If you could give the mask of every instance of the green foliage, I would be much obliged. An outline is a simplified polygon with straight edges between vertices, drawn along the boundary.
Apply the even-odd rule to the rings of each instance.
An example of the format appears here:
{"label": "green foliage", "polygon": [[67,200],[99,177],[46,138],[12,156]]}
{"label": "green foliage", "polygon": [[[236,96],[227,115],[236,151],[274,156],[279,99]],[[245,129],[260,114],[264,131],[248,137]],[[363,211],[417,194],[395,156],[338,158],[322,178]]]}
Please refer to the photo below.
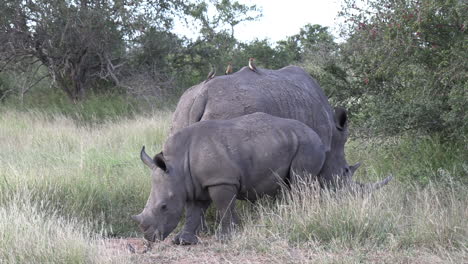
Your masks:
{"label": "green foliage", "polygon": [[105,79],[107,75],[111,73],[108,66],[116,64],[116,58],[120,57],[124,50],[123,33],[119,29],[123,25],[118,23],[121,13],[117,16],[111,16],[115,11],[119,10],[118,4],[97,3],[96,1],[86,1],[68,2],[52,0],[38,2],[10,1],[2,2],[2,10],[13,9],[17,11],[1,20],[3,41],[0,58],[8,65],[11,61],[18,63],[28,57],[38,61],[47,68],[49,75],[53,77],[59,87],[74,101],[84,99],[85,92],[97,79]]}
{"label": "green foliage", "polygon": [[4,99],[7,95],[8,91],[10,90],[9,88],[11,84],[9,83],[8,79],[4,74],[0,74],[0,101]]}
{"label": "green foliage", "polygon": [[371,131],[387,135],[394,135],[407,130],[425,133],[438,133],[444,137],[462,138],[466,136],[468,120],[466,106],[468,99],[466,91],[467,86],[466,33],[467,13],[466,4],[461,1],[398,1],[376,0],[361,8],[356,1],[346,1],[342,15],[347,21],[344,33],[348,38],[342,49],[344,61],[349,68],[350,78],[349,94],[354,96],[345,100],[354,112],[360,115],[360,124]]}
{"label": "green foliage", "polygon": [[240,57],[244,59],[243,63],[240,65],[247,66],[248,58],[252,57],[256,59],[256,65],[263,68],[274,69],[278,69],[288,65],[292,61],[283,60],[284,56],[279,53],[278,49],[272,47],[268,40],[259,40],[257,39],[247,44],[243,44],[239,47],[241,47]]}
{"label": "green foliage", "polygon": [[[140,1],[134,2],[70,1],[50,0],[41,2],[12,0],[0,3],[0,71],[7,69],[14,71],[29,72],[25,70],[11,69],[26,58],[40,62],[54,81],[54,86],[63,90],[74,103],[86,99],[87,93],[111,86],[120,87],[140,96],[160,90],[174,89],[176,85],[189,86],[203,79],[210,63],[224,66],[236,42],[233,36],[235,26],[243,21],[255,20],[260,14],[255,5],[244,5],[234,1],[208,1],[200,0],[187,3],[183,1]],[[197,41],[191,41],[181,38],[171,32],[174,17],[186,19],[188,23],[201,25],[200,30],[201,36]],[[135,90],[142,82],[153,83],[153,87],[146,84],[145,91]],[[208,9],[211,5],[217,10],[215,15],[208,15]],[[231,28],[226,30],[226,24]]]}
{"label": "green foliage", "polygon": [[301,28],[299,34],[293,36],[287,39],[294,39],[301,53],[312,52],[316,49],[322,46],[326,46],[328,49],[332,50],[337,47],[333,37],[328,30],[328,27],[324,27],[320,25],[316,24],[312,25],[308,24]]}
{"label": "green foliage", "polygon": [[330,98],[332,105],[341,104],[344,99],[349,97],[349,94],[344,95],[343,91],[346,91],[348,86],[348,74],[344,67],[339,51],[339,45],[335,43],[334,38],[329,31],[327,27],[323,27],[319,25],[312,25],[308,24],[301,29],[299,34],[293,36],[288,38],[287,42],[278,42],[282,48],[287,45],[296,52],[295,58],[303,68],[309,72],[312,77],[316,79],[327,95]]}
{"label": "green foliage", "polygon": [[155,27],[151,27],[144,32],[141,36],[137,37],[136,42],[140,45],[130,52],[136,56],[132,61],[135,65],[134,67],[146,67],[145,70],[150,71],[153,69],[162,69],[166,71],[170,69],[171,59],[181,52],[182,47],[182,40],[170,32],[159,30]]}
{"label": "green foliage", "polygon": [[468,184],[468,164],[465,151],[466,147],[466,142],[462,141],[456,142],[446,142],[441,137],[436,135],[430,136],[420,136],[416,138],[412,135],[405,135],[392,138],[378,139],[380,138],[364,139],[356,139],[350,142],[347,147],[347,155],[349,163],[362,162],[363,164],[356,173],[355,178],[360,179],[364,179],[370,175],[376,174],[382,177],[392,173],[398,180],[406,184],[411,184],[426,185],[430,182],[436,182],[441,185],[450,185],[454,183]]}
{"label": "green foliage", "polygon": [[176,95],[162,95],[158,97],[149,96],[145,100],[139,99],[132,96],[111,91],[100,93],[96,92],[88,95],[88,99],[71,105],[66,95],[60,90],[54,90],[50,91],[48,87],[36,87],[38,88],[22,99],[17,97],[10,97],[4,100],[0,108],[0,112],[4,112],[12,109],[23,112],[38,112],[43,113],[49,116],[64,116],[72,119],[83,125],[100,124],[118,120],[125,117],[130,118],[140,115],[150,115],[154,111],[150,109],[172,109],[177,101]]}
{"label": "green foliage", "polygon": [[136,100],[122,95],[110,93],[108,94],[97,94],[88,96],[87,100],[79,102],[75,104],[70,104],[69,100],[61,91],[50,91],[44,92],[36,91],[31,96],[25,97],[24,101],[21,103],[18,98],[11,98],[5,102],[5,107],[17,109],[22,111],[33,112],[39,111],[54,115],[63,115],[84,123],[100,123],[118,119],[122,117],[131,117],[142,111],[144,107],[140,106]]}

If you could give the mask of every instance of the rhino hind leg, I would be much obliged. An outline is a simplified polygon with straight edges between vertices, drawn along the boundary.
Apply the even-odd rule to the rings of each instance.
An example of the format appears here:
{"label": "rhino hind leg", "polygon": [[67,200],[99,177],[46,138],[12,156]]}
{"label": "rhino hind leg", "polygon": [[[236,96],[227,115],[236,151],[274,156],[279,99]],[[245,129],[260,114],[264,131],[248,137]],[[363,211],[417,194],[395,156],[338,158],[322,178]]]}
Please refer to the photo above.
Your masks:
{"label": "rhino hind leg", "polygon": [[297,153],[293,159],[290,166],[289,177],[292,184],[296,183],[298,179],[297,177],[305,176],[306,177],[317,177],[324,164],[326,155],[324,150],[317,148],[314,146],[302,146]]}
{"label": "rhino hind leg", "polygon": [[183,228],[174,238],[172,242],[179,245],[192,245],[198,243],[197,232],[203,227],[204,223],[204,213],[209,206],[211,201],[188,201],[186,205],[186,219],[185,224]]}
{"label": "rhino hind leg", "polygon": [[218,185],[216,186],[210,186],[208,189],[210,197],[214,204],[217,210],[220,221],[219,226],[220,226],[218,236],[219,240],[224,240],[228,239],[233,228],[239,225],[239,219],[235,210],[235,205],[237,192],[237,188],[232,185]]}

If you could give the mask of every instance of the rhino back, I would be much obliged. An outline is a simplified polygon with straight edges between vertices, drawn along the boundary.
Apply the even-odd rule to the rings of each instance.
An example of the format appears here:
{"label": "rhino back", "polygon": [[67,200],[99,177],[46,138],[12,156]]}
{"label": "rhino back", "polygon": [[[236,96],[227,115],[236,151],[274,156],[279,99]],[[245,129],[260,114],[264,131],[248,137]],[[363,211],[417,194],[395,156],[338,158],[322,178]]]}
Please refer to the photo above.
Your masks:
{"label": "rhino back", "polygon": [[[257,194],[273,194],[277,188],[278,177],[283,178],[288,177],[292,162],[300,147],[314,145],[319,149],[323,148],[322,142],[312,129],[302,123],[295,120],[279,118],[262,113],[256,113],[228,120],[216,120],[200,122],[183,129],[170,138],[166,144],[165,149],[170,156],[185,156],[189,152],[190,180],[194,185],[195,193],[201,193],[204,188],[215,185],[226,184],[237,186],[241,196],[250,199]],[[182,149],[181,144],[185,145]],[[180,153],[172,153],[176,151]]]}
{"label": "rhino back", "polygon": [[301,67],[290,66],[277,70],[260,69],[260,74],[251,71],[246,67],[231,75],[217,77],[204,84],[194,86],[184,93],[180,100],[173,117],[171,134],[193,123],[204,120],[228,119],[256,112],[262,112],[280,117],[293,119],[303,122],[316,131],[328,149],[330,149],[332,134],[334,127],[333,113],[327,98],[316,82]]}

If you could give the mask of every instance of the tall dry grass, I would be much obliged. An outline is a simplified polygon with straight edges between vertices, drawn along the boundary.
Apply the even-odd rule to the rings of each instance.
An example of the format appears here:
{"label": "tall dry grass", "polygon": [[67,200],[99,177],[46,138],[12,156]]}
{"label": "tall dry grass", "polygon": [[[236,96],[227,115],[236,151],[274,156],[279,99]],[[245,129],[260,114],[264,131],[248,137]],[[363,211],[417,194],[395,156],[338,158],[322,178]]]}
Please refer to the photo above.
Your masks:
{"label": "tall dry grass", "polygon": [[0,263],[125,263],[128,257],[117,252],[109,250],[106,246],[106,241],[104,237],[96,233],[82,220],[72,218],[61,215],[49,207],[48,200],[32,202],[26,190],[20,194],[13,196],[8,204],[3,204],[0,208]]}
{"label": "tall dry grass", "polygon": [[[258,259],[260,263],[268,262],[285,263],[413,263],[422,259],[421,263],[467,263],[468,198],[466,185],[460,183],[466,176],[466,161],[453,154],[461,151],[442,148],[437,141],[424,141],[412,149],[407,138],[391,143],[398,148],[381,147],[377,144],[350,142],[347,150],[348,160],[366,161],[356,177],[361,180],[375,180],[393,171],[396,179],[385,188],[371,195],[351,195],[344,192],[332,193],[311,188],[310,183],[302,182],[274,200],[264,200],[253,205],[244,203],[242,212],[243,226],[227,244],[210,242],[200,245],[200,254],[207,257],[220,255],[228,261],[238,263]],[[62,115],[0,109],[0,263],[86,263],[129,262],[143,260],[117,254],[106,246],[105,237],[120,236],[141,236],[129,216],[142,210],[150,190],[149,170],[139,161],[139,152],[142,145],[146,145],[149,153],[158,153],[168,133],[171,111],[160,111],[145,117],[124,118],[102,123],[83,123]],[[407,175],[399,174],[397,166],[402,159],[406,160],[404,172],[433,173],[431,179],[441,178],[441,182],[427,181],[425,185],[413,184]],[[428,161],[418,157],[418,149],[424,150],[424,155],[429,157],[431,152],[453,163],[432,162],[425,172],[418,172],[418,168],[428,167]],[[181,248],[172,251],[162,243],[163,253],[178,261],[184,258],[184,252],[195,252]],[[220,258],[214,258],[201,262],[216,263]],[[152,258],[149,254],[147,259],[150,263]]]}
{"label": "tall dry grass", "polygon": [[0,205],[9,203],[11,195],[26,190],[32,193],[31,197],[34,201],[48,200],[48,206],[55,209],[61,214],[92,220],[99,226],[105,225],[110,234],[123,234],[131,232],[135,226],[129,216],[137,211],[146,200],[150,187],[147,180],[149,174],[139,159],[139,152],[142,145],[147,145],[150,151],[156,153],[161,147],[168,130],[170,112],[157,112],[154,116],[146,118],[124,119],[118,122],[106,123],[95,125],[79,125],[71,119],[58,115],[51,116],[35,112],[29,113],[6,111],[0,117],[0,165],[1,169],[0,174]]}
{"label": "tall dry grass", "polygon": [[[263,201],[243,213],[244,226],[231,243],[240,251],[247,250],[262,252],[279,261],[289,257],[292,249],[296,249],[305,259],[308,254],[327,262],[331,260],[327,254],[336,257],[341,252],[369,252],[369,258],[375,258],[379,262],[389,258],[400,261],[406,257],[421,251],[450,263],[460,263],[468,258],[468,198],[466,187],[454,185],[446,187],[440,187],[431,183],[423,188],[415,186],[402,186],[399,182],[394,182],[382,190],[369,194],[359,194],[343,191],[334,192],[322,190],[306,181],[302,181],[290,189],[284,190],[278,199]],[[353,256],[348,259],[352,263],[356,263],[360,259],[370,259],[362,256]],[[372,251],[385,255],[377,258]]]}
{"label": "tall dry grass", "polygon": [[2,109],[0,119],[0,263],[94,263],[119,262],[122,258],[113,258],[114,252],[106,252],[105,236],[122,235],[134,233],[137,229],[129,216],[139,211],[146,201],[150,187],[147,182],[149,173],[139,161],[139,150],[145,143],[153,152],[160,148],[168,129],[170,112],[161,111],[152,117],[128,119],[123,119],[118,122],[84,125],[61,115],[48,115],[38,112],[21,112]]}

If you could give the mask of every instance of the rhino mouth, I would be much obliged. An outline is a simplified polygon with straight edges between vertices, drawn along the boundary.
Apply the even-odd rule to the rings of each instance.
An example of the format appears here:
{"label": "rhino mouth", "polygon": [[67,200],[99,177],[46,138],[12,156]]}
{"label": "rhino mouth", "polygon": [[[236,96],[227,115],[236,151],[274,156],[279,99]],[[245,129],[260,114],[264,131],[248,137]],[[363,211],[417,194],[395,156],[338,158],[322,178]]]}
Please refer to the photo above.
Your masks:
{"label": "rhino mouth", "polygon": [[164,239],[163,235],[157,230],[153,233],[152,242],[155,242],[156,240],[163,241]]}
{"label": "rhino mouth", "polygon": [[144,237],[145,239],[151,242],[162,241],[169,235],[164,232],[159,231],[158,229],[154,229],[154,231],[152,230],[148,230],[151,228],[149,228],[143,233],[145,234]]}
{"label": "rhino mouth", "polygon": [[151,242],[162,241],[166,238],[162,235],[162,233],[157,230],[153,231],[155,232],[145,233],[144,238],[149,241]]}

